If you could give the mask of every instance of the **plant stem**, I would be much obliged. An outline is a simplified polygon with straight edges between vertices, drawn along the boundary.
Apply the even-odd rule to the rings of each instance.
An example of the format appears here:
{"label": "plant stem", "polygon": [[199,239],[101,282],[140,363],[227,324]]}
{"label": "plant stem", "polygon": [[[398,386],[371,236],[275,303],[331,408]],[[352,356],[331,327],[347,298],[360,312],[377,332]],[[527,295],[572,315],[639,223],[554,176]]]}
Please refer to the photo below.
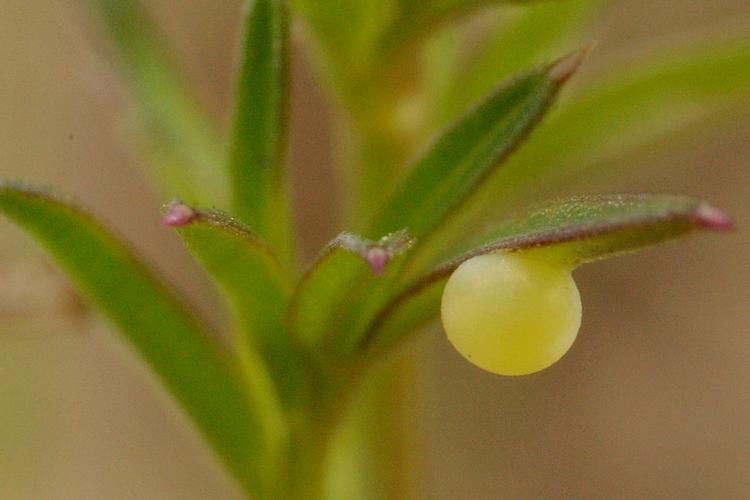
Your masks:
{"label": "plant stem", "polygon": [[[407,498],[412,483],[405,465],[409,460],[405,452],[411,441],[407,439],[408,430],[405,423],[403,388],[411,386],[411,373],[403,367],[408,364],[402,356],[398,361],[370,367],[365,372],[354,375],[360,379],[345,389],[338,406],[346,405],[330,423],[330,466],[325,470],[331,498],[384,499]],[[413,89],[416,64],[411,60],[395,67],[379,61],[367,74],[348,81],[340,96],[346,107],[338,120],[334,155],[344,182],[345,223],[347,228],[362,231],[369,225],[390,189],[396,182],[414,148],[416,128],[401,122],[400,107]],[[384,234],[364,234],[375,240]],[[346,79],[334,78],[340,82]]]}
{"label": "plant stem", "polygon": [[281,480],[286,480],[287,484],[282,486],[287,492],[286,498],[293,500],[323,500],[325,496],[324,480],[326,469],[326,459],[330,433],[326,430],[327,424],[321,422],[320,425],[306,425],[297,429],[289,447],[290,469],[289,477]]}
{"label": "plant stem", "polygon": [[292,499],[319,500],[328,498],[331,480],[331,452],[334,447],[336,434],[341,424],[342,417],[349,406],[361,379],[361,372],[357,370],[330,370],[319,365],[314,367],[310,373],[312,394],[305,409],[301,414],[294,417],[288,451],[288,463],[289,477],[280,479],[288,482],[281,491],[288,492],[284,498]]}

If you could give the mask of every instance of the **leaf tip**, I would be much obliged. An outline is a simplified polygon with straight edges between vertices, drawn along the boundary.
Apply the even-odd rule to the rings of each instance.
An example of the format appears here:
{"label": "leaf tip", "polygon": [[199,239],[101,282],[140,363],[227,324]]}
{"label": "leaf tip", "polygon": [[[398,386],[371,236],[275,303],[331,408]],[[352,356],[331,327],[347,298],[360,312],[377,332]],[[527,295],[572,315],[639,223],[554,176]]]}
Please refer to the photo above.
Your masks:
{"label": "leaf tip", "polygon": [[367,250],[364,256],[368,263],[373,273],[381,277],[385,272],[388,263],[390,259],[389,253],[381,247],[372,247]]}
{"label": "leaf tip", "polygon": [[551,63],[547,69],[547,74],[550,79],[559,84],[566,82],[577,70],[593,48],[595,42],[592,42]]}
{"label": "leaf tip", "polygon": [[366,240],[349,233],[342,233],[335,241],[335,242],[352,252],[356,253],[364,259],[374,274],[378,276],[384,275],[388,268],[389,264],[393,258],[402,255],[410,249],[415,241],[408,231],[404,230],[400,230],[384,237],[377,241]]}
{"label": "leaf tip", "polygon": [[195,220],[198,214],[190,207],[186,205],[179,200],[174,200],[167,206],[166,213],[162,219],[162,225],[169,227],[181,227],[189,224]]}
{"label": "leaf tip", "polygon": [[736,226],[730,217],[720,210],[710,204],[703,202],[696,209],[693,216],[696,223],[701,227],[712,231],[721,232],[730,232],[735,230]]}

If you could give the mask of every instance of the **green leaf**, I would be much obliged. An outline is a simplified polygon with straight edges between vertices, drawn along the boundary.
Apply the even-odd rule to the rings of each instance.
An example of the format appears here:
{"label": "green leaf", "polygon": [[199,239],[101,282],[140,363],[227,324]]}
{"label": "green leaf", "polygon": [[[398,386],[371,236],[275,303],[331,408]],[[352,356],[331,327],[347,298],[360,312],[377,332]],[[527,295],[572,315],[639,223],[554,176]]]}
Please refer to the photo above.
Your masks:
{"label": "green leaf", "polygon": [[285,2],[281,0],[251,0],[245,23],[245,37],[237,91],[229,156],[229,170],[231,182],[232,211],[249,226],[279,254],[284,262],[290,262],[291,242],[291,228],[285,170],[289,105],[288,44],[288,23]]}
{"label": "green leaf", "polygon": [[364,239],[351,233],[343,233],[333,240],[302,279],[295,292],[289,310],[290,325],[293,332],[303,343],[311,347],[320,346],[326,347],[340,340],[339,336],[349,334],[343,328],[342,322],[349,316],[370,286],[386,279],[387,275],[392,272],[394,259],[399,259],[413,243],[409,235],[402,231],[383,238],[377,242]]}
{"label": "green leaf", "polygon": [[552,51],[556,51],[565,44],[572,42],[574,38],[603,7],[610,2],[603,0],[569,0],[558,2],[547,2],[524,9],[517,9],[509,16],[503,16],[501,25],[496,28],[496,34],[483,44],[478,53],[468,66],[455,74],[448,91],[435,102],[434,108],[438,115],[436,119],[439,123],[445,123],[453,120],[470,104],[491,90],[496,82],[520,71],[537,61],[552,57]]}
{"label": "green leaf", "polygon": [[217,133],[198,107],[195,98],[185,87],[185,81],[161,33],[157,30],[140,0],[91,0],[101,16],[113,42],[117,58],[126,76],[125,82],[130,86],[147,129],[137,135],[142,153],[153,169],[147,172],[154,175],[161,190],[168,196],[180,195],[197,203],[224,206],[228,196],[227,176],[216,167],[221,164],[222,154]]}
{"label": "green leaf", "polygon": [[303,367],[292,348],[290,339],[285,330],[284,315],[292,287],[286,280],[286,275],[277,258],[266,244],[258,239],[243,223],[219,212],[198,210],[174,201],[163,220],[166,225],[176,227],[186,246],[219,285],[231,307],[239,335],[240,348],[252,355],[259,351],[268,363],[285,407],[295,406],[304,391]]}
{"label": "green leaf", "polygon": [[475,256],[501,251],[523,252],[532,257],[570,267],[633,251],[699,230],[724,231],[733,229],[731,221],[719,210],[702,201],[686,197],[663,195],[613,195],[572,199],[548,205],[509,222],[490,234],[485,240],[489,242],[441,266],[431,273],[416,280],[383,309],[363,341],[363,346],[377,351],[394,343],[437,318],[443,288],[451,273],[462,263]]}
{"label": "green leaf", "polygon": [[578,51],[552,64],[533,70],[503,85],[446,131],[411,169],[397,187],[373,225],[371,234],[384,234],[405,228],[421,242],[450,215],[457,210],[509,154],[517,148],[548,110],[563,83],[568,79],[581,62],[584,52]]}
{"label": "green leaf", "polygon": [[212,341],[204,325],[190,313],[189,309],[144,266],[130,250],[101,225],[84,213],[67,203],[38,191],[0,183],[0,211],[31,233],[49,250],[80,287],[112,320],[190,415],[248,492],[261,493],[268,487],[269,465],[272,473],[274,452],[279,436],[279,421],[265,399],[266,394],[257,392],[258,381],[254,384],[245,384],[236,359],[228,352],[222,352]]}
{"label": "green leaf", "polygon": [[[745,39],[729,43],[709,44],[676,53],[672,50],[646,62],[640,56],[628,64],[618,64],[617,72],[583,90],[542,125],[527,144],[492,181],[487,190],[488,198],[510,202],[532,191],[549,191],[584,174],[616,174],[607,170],[608,161],[693,127],[711,117],[727,112],[729,105],[748,107],[750,87],[750,46]],[[491,201],[485,204],[490,211],[497,213],[497,203]]]}
{"label": "green leaf", "polygon": [[[688,197],[669,195],[604,195],[574,198],[560,202],[551,203],[503,225],[487,237],[493,242],[478,249],[474,253],[481,254],[499,250],[522,251],[530,256],[559,264],[574,266],[630,252],[677,237],[698,229],[721,231],[733,229],[732,223],[722,212],[703,201]],[[461,262],[472,255],[468,254],[460,258]]]}
{"label": "green leaf", "polygon": [[407,45],[412,44],[439,24],[457,20],[475,12],[482,8],[504,4],[524,4],[537,3],[538,0],[402,0],[397,0],[394,19],[388,30],[382,37],[380,44],[381,50],[390,53],[396,53]]}
{"label": "green leaf", "polygon": [[434,15],[446,15],[452,13],[472,10],[484,6],[504,4],[523,4],[538,3],[547,0],[400,0],[403,5],[409,6],[412,11],[420,11],[430,12]]}
{"label": "green leaf", "polygon": [[442,295],[448,276],[440,276],[433,280],[424,280],[409,288],[384,307],[376,317],[371,327],[361,340],[360,349],[365,351],[369,357],[376,357],[383,352],[393,348],[399,343],[416,334],[428,327],[438,320]]}

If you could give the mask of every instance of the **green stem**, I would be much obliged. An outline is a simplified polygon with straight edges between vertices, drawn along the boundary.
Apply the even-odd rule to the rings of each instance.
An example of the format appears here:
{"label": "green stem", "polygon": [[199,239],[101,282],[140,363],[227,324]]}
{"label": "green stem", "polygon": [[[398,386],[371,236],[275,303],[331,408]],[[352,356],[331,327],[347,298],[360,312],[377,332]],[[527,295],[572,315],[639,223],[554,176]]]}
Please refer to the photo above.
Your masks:
{"label": "green stem", "polygon": [[[396,66],[378,60],[367,74],[354,75],[340,94],[343,110],[337,124],[337,141],[335,153],[341,176],[344,180],[344,199],[347,228],[361,231],[373,217],[389,191],[396,183],[410,155],[415,148],[415,137],[419,131],[419,124],[414,114],[402,109],[413,94],[418,64],[412,60],[406,60]],[[384,235],[366,235],[373,238],[378,238]]]}
{"label": "green stem", "polygon": [[283,490],[288,492],[285,497],[291,500],[323,500],[325,496],[325,482],[328,445],[330,441],[330,434],[327,423],[321,422],[314,424],[314,419],[310,419],[309,425],[303,425],[298,429],[290,443],[289,454],[289,474],[288,478],[281,478],[288,484],[282,485]]}
{"label": "green stem", "polygon": [[359,423],[360,431],[363,435],[366,448],[371,456],[372,478],[375,489],[375,498],[401,499],[410,498],[411,473],[408,468],[410,459],[408,450],[411,438],[406,418],[409,410],[406,404],[408,387],[411,382],[411,372],[407,365],[408,360],[400,359],[381,368],[375,375],[374,383],[369,386],[365,395],[365,405],[366,411]]}
{"label": "green stem", "polygon": [[[347,124],[339,124],[339,157],[340,173],[345,182],[344,199],[346,218],[345,223],[348,228],[359,231],[363,230],[367,221],[372,219],[385,195],[393,184],[403,166],[404,149],[403,138],[388,132],[386,128],[374,122],[384,120],[382,117],[371,117],[367,130],[357,127],[352,127]],[[385,235],[365,235],[374,239]],[[351,121],[342,119],[342,123]]]}
{"label": "green stem", "polygon": [[[356,478],[354,495],[359,499],[408,499],[412,484],[408,467],[409,459],[407,449],[411,442],[409,429],[406,423],[404,391],[411,385],[411,373],[404,367],[409,363],[404,357],[394,362],[368,367],[352,399],[352,404],[345,423],[349,434],[348,448],[341,451],[356,466],[352,472]],[[394,83],[402,80],[394,73],[379,79],[369,106],[363,109],[368,113],[354,118],[354,146],[349,152],[345,169],[355,173],[351,216],[358,230],[365,230],[392,187],[398,180],[414,147],[414,136],[399,121],[399,107],[403,101],[405,89],[394,87]],[[383,234],[365,234],[371,238],[381,238]]]}
{"label": "green stem", "polygon": [[[335,155],[344,184],[345,225],[349,229],[363,231],[370,223],[392,186],[398,179],[415,144],[419,128],[402,122],[399,108],[415,88],[417,63],[405,60],[399,65],[375,64],[367,74],[345,79],[335,67],[333,79],[340,83],[339,96],[345,109],[339,119]],[[374,366],[355,376],[360,379],[344,390],[346,403],[330,430],[330,467],[325,470],[332,498],[385,499],[407,498],[412,484],[405,466],[409,460],[406,452],[410,442],[404,411],[403,389],[411,385],[411,375],[400,363]],[[374,239],[385,235],[365,234]]]}
{"label": "green stem", "polygon": [[286,492],[285,498],[293,499],[320,500],[329,498],[329,487],[331,482],[331,453],[335,443],[335,437],[342,420],[343,415],[349,406],[361,379],[361,372],[357,370],[331,370],[317,364],[310,373],[310,385],[312,392],[305,410],[294,418],[288,450],[288,478],[280,478],[288,483],[280,490]]}

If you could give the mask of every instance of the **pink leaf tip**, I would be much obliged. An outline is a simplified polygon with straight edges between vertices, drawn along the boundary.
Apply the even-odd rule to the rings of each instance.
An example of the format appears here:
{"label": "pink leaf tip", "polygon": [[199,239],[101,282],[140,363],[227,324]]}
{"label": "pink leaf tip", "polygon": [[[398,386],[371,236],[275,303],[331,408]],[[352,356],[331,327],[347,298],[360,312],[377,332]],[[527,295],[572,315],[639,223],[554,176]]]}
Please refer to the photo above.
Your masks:
{"label": "pink leaf tip", "polygon": [[720,232],[729,232],[735,230],[736,227],[730,217],[718,209],[707,203],[701,203],[694,213],[694,218],[698,225],[707,229]]}
{"label": "pink leaf tip", "polygon": [[194,221],[198,214],[191,208],[178,200],[175,200],[168,205],[166,214],[162,217],[162,224],[169,227],[179,227],[187,225]]}
{"label": "pink leaf tip", "polygon": [[365,257],[373,272],[374,273],[379,276],[384,274],[388,263],[390,259],[389,253],[384,249],[375,245],[367,250]]}
{"label": "pink leaf tip", "polygon": [[547,74],[551,80],[560,84],[564,83],[567,80],[575,73],[595,44],[592,42],[576,50],[552,63],[547,70]]}

